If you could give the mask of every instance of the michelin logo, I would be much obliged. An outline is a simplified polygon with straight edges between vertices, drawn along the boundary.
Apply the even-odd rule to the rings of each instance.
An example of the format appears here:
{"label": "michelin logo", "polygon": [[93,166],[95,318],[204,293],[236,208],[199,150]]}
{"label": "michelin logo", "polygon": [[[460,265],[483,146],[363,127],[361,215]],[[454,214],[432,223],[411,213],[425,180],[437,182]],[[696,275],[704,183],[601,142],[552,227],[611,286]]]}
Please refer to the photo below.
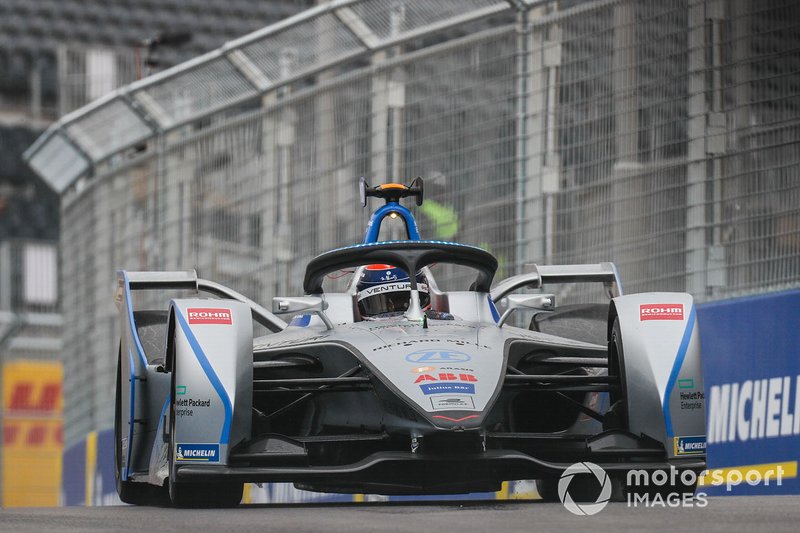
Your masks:
{"label": "michelin logo", "polygon": [[176,461],[209,462],[219,462],[219,444],[195,444],[179,443],[176,447]]}
{"label": "michelin logo", "polygon": [[704,454],[706,451],[706,440],[704,436],[688,436],[686,437],[674,437],[674,450],[676,455],[683,455]]}
{"label": "michelin logo", "polygon": [[717,385],[710,387],[708,414],[708,442],[712,444],[718,443],[754,440],[768,438],[795,436],[800,434],[800,377],[789,375]]}

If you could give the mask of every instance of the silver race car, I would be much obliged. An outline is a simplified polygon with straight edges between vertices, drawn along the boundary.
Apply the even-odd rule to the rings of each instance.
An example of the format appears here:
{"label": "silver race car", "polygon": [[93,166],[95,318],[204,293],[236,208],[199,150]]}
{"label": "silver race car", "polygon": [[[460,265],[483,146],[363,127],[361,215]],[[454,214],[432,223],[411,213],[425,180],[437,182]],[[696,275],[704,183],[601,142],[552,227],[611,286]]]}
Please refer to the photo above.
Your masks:
{"label": "silver race car", "polygon": [[[421,239],[412,212],[401,203],[403,199],[424,200],[421,178],[409,185],[387,184],[371,187],[361,181],[362,206],[372,196],[386,201],[371,217],[363,243],[322,253],[306,265],[303,296],[273,298],[272,312],[230,289],[187,272],[119,272],[117,298],[121,324],[116,387],[115,454],[118,493],[125,503],[185,506],[232,506],[240,503],[244,482],[293,482],[297,488],[324,492],[398,494],[451,494],[499,490],[504,480],[536,479],[542,497],[556,499],[559,476],[574,462],[595,462],[622,488],[628,471],[699,472],[705,468],[705,413],[699,343],[693,299],[683,292],[623,295],[613,263],[530,267],[529,272],[494,283],[497,260],[486,250],[461,244]],[[540,292],[546,284],[603,283],[610,303],[556,306],[554,295]],[[166,294],[158,309],[134,309],[134,293],[157,289]],[[387,216],[405,226],[406,240],[378,241]],[[337,292],[322,288],[341,273],[352,273],[352,281]],[[514,312],[532,312],[528,329],[510,326],[508,318]],[[253,339],[254,321],[273,333]],[[467,280],[459,287],[440,288],[444,280]],[[276,315],[292,317],[288,324]]]}

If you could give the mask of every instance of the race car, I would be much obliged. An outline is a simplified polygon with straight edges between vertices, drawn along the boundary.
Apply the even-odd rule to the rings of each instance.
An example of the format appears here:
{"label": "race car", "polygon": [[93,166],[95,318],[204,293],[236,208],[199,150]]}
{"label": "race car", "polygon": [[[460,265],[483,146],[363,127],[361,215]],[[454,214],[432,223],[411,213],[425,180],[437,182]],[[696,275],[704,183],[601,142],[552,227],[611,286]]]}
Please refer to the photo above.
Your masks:
{"label": "race car", "polygon": [[[323,492],[398,495],[454,494],[495,491],[507,480],[534,479],[543,498],[556,499],[559,478],[573,463],[590,462],[602,467],[620,488],[628,471],[702,471],[705,467],[705,412],[698,332],[692,296],[681,293],[623,294],[614,264],[532,265],[527,272],[494,283],[498,262],[491,253],[471,245],[422,239],[406,199],[423,202],[423,181],[418,178],[409,185],[389,183],[372,187],[360,180],[361,205],[373,197],[384,200],[369,221],[363,242],[323,253],[308,263],[303,280],[304,296],[273,298],[271,311],[229,288],[197,277],[194,272],[119,272],[116,298],[122,330],[117,357],[115,429],[115,469],[118,495],[126,503],[184,506],[235,506],[241,502],[244,482],[290,482],[300,489]],[[560,306],[542,289],[580,283],[603,283],[609,302]],[[402,240],[379,240],[382,225],[388,218],[400,223],[408,237]],[[158,289],[162,304],[139,310],[136,293]],[[463,286],[442,289],[443,273],[467,272]],[[326,287],[345,272],[352,280],[337,292]],[[265,327],[270,334],[253,338],[254,322]],[[527,324],[528,328],[511,326],[510,316]]]}

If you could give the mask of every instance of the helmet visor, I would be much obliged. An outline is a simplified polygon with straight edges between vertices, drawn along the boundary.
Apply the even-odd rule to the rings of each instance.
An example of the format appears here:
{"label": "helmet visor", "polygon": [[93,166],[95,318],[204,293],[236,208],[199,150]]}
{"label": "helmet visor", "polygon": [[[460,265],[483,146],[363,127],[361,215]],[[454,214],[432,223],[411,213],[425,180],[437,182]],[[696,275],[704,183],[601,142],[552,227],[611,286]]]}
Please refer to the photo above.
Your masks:
{"label": "helmet visor", "polygon": [[[373,316],[386,313],[392,313],[403,312],[407,310],[410,302],[410,283],[406,282],[400,282],[374,286],[359,292],[358,297],[358,302],[359,310],[362,316]],[[427,291],[427,286],[423,284],[418,284],[418,288],[420,296],[420,304],[423,308],[427,306],[429,302],[429,297]]]}

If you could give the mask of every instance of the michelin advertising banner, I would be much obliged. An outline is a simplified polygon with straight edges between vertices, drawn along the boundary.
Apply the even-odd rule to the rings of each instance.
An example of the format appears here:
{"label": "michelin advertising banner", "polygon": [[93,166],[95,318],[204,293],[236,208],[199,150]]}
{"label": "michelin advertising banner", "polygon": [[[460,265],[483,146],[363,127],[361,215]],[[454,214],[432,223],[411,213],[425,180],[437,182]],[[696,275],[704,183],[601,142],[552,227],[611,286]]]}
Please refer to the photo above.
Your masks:
{"label": "michelin advertising banner", "polygon": [[800,320],[800,290],[703,304],[697,309],[701,338],[707,406],[707,450],[710,469],[715,469],[728,481],[742,481],[705,489],[711,495],[734,494],[775,494],[800,493],[800,483],[797,477],[797,465],[800,458]]}

